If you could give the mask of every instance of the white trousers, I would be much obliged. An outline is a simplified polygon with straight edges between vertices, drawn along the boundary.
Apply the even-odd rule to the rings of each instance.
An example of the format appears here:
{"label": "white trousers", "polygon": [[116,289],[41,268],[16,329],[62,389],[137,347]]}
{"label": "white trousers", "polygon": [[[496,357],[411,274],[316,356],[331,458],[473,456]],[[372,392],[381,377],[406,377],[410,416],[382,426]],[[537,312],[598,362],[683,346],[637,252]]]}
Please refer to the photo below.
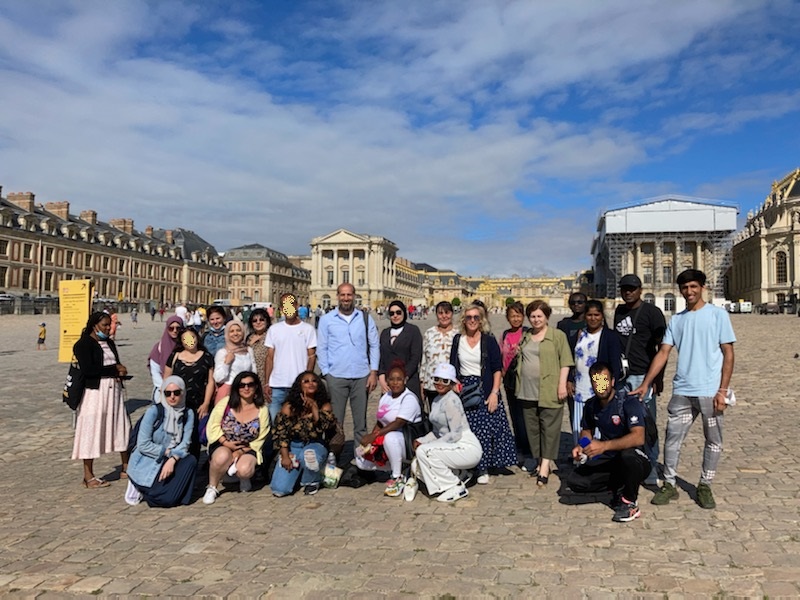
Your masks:
{"label": "white trousers", "polygon": [[447,490],[459,484],[460,480],[454,471],[474,468],[479,462],[483,453],[481,445],[476,436],[470,431],[465,431],[458,442],[444,442],[437,440],[420,445],[416,450],[417,468],[417,476],[425,483],[429,493],[433,494]]}
{"label": "white trousers", "polygon": [[[402,462],[405,457],[405,443],[402,431],[391,431],[384,436],[384,442],[383,446],[388,459],[392,477],[397,479],[402,473]],[[370,461],[364,459],[356,454],[356,466],[360,469],[369,471],[374,470],[386,470],[385,466],[381,467]]]}

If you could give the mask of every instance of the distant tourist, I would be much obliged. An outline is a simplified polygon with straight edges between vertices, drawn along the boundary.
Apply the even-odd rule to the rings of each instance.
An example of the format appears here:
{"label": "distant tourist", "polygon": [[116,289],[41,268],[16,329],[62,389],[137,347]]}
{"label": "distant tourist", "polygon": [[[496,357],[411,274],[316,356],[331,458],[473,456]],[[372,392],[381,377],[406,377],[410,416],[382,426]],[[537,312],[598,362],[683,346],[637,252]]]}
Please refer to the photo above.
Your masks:
{"label": "distant tourist", "polygon": [[42,322],[39,327],[37,342],[37,351],[42,350],[47,350],[46,345],[46,335],[47,337],[46,323]]}

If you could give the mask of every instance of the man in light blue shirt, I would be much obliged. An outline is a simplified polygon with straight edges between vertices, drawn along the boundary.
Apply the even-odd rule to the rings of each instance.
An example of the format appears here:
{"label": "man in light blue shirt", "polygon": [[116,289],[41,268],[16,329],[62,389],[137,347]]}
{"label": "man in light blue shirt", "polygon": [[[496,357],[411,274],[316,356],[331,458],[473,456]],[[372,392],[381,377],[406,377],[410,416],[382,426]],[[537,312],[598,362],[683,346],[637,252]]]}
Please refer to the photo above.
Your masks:
{"label": "man in light blue shirt", "polygon": [[706,303],[703,298],[706,276],[701,270],[689,269],[678,275],[677,283],[688,307],[673,317],[667,327],[662,344],[649,369],[641,386],[632,392],[641,397],[666,363],[673,346],[678,349],[678,360],[673,385],[673,395],[668,405],[668,419],[664,449],[664,486],[656,493],[651,502],[657,505],[662,505],[679,496],[675,487],[677,466],[682,443],[698,413],[702,416],[705,442],[701,475],[697,490],[697,502],[703,508],[710,509],[716,506],[710,486],[715,475],[722,448],[723,415],[734,365],[733,345],[736,340],[728,313],[720,308]]}
{"label": "man in light blue shirt", "polygon": [[349,283],[342,283],[337,289],[338,307],[321,317],[317,337],[317,357],[320,370],[327,384],[334,413],[339,422],[343,425],[348,399],[354,426],[354,437],[356,445],[360,444],[361,438],[367,433],[366,415],[368,395],[377,387],[379,359],[379,339],[377,327],[371,317],[364,311],[355,309],[355,287]]}

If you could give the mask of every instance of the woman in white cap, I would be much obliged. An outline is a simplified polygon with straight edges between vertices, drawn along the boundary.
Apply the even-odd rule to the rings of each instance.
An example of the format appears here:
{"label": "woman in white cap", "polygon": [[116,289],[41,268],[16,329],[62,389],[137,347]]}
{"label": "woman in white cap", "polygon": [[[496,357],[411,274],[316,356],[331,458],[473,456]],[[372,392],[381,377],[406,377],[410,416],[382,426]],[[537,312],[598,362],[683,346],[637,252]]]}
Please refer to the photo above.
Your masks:
{"label": "woman in white cap", "polygon": [[431,432],[413,442],[416,457],[412,470],[425,484],[430,494],[440,493],[436,500],[443,502],[453,502],[468,496],[468,491],[458,476],[457,471],[475,468],[484,453],[480,443],[470,428],[460,397],[455,393],[454,388],[457,383],[455,366],[443,362],[435,367],[433,375],[433,383],[438,394],[433,400],[429,417],[432,427]]}

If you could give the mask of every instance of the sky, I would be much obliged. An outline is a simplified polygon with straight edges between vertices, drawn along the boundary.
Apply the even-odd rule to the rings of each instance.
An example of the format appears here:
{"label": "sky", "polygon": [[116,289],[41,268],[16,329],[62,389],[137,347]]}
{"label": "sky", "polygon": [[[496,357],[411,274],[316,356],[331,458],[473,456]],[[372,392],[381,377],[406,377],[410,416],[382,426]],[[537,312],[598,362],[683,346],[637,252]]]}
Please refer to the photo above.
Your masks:
{"label": "sky", "polygon": [[341,229],[389,238],[404,258],[475,276],[566,274],[591,267],[590,248],[600,214],[609,208],[665,194],[678,194],[736,203],[741,220],[769,194],[771,183],[799,167],[800,79],[800,8],[795,0],[627,0],[579,1],[405,0],[401,1],[271,0],[244,2],[5,0],[0,5],[0,183],[4,192],[34,191],[38,202],[69,200],[71,213],[94,208],[102,221],[127,216],[141,232],[147,226],[191,229],[221,250],[256,242],[288,254],[309,254],[311,239]]}

